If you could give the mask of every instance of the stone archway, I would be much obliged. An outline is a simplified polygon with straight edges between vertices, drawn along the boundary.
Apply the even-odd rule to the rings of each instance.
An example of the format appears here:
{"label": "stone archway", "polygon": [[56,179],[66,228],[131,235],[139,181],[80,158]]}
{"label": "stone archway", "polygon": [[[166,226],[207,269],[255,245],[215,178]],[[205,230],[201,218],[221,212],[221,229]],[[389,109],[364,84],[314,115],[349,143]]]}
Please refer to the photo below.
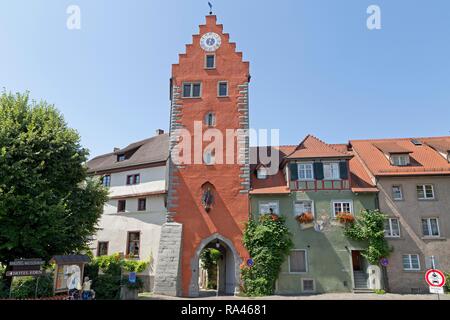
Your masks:
{"label": "stone archway", "polygon": [[199,271],[200,265],[199,261],[201,252],[211,244],[219,242],[222,247],[226,249],[225,268],[225,283],[224,294],[229,295],[235,295],[239,293],[240,283],[240,266],[242,261],[233,244],[230,240],[217,233],[205,239],[201,242],[191,260],[191,278],[189,288],[189,297],[199,297]]}

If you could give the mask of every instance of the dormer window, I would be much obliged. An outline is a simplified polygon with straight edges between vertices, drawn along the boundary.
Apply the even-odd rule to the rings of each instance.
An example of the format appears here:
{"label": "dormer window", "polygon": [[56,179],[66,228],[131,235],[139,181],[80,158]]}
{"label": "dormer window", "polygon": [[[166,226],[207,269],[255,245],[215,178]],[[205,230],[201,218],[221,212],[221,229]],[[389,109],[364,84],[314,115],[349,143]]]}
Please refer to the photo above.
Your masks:
{"label": "dormer window", "polygon": [[125,161],[126,159],[126,158],[125,154],[121,154],[117,155],[117,161],[120,162]]}
{"label": "dormer window", "polygon": [[257,170],[257,178],[261,180],[264,180],[268,178],[268,172],[267,168],[263,167],[262,167]]}
{"label": "dormer window", "polygon": [[447,154],[447,160],[450,164],[450,151],[448,151]]}
{"label": "dormer window", "polygon": [[410,156],[407,154],[392,154],[391,157],[391,164],[395,166],[408,166],[410,163]]}

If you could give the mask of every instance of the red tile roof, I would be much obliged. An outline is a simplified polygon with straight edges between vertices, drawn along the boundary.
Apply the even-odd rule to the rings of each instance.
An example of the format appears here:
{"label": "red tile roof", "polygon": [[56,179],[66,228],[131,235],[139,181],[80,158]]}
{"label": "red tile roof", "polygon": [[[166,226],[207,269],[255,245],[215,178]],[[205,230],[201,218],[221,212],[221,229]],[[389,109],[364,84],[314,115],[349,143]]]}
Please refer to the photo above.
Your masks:
{"label": "red tile roof", "polygon": [[405,154],[412,153],[411,149],[410,148],[406,148],[398,144],[397,142],[393,141],[388,141],[384,142],[374,143],[374,146],[378,148],[381,151],[386,154]]}
{"label": "red tile roof", "polygon": [[[450,175],[450,163],[444,157],[431,147],[432,144],[435,148],[450,145],[450,136],[445,137],[421,138],[384,139],[372,140],[353,140],[349,143],[362,160],[370,172],[375,176],[394,176],[417,175]],[[389,160],[385,155],[377,146],[384,143],[395,144],[404,149],[411,151],[410,156],[411,161],[410,165],[402,167],[392,165]],[[412,142],[414,140],[424,143],[422,145],[417,145]]]}
{"label": "red tile roof", "polygon": [[295,149],[291,154],[287,155],[286,159],[302,159],[325,158],[346,158],[351,156],[345,151],[338,150],[338,148],[335,148],[331,145],[327,144],[319,139],[309,134]]}
{"label": "red tile roof", "polygon": [[[370,177],[360,161],[354,156],[352,152],[348,151],[348,145],[344,144],[328,144],[310,135],[300,144],[301,149],[297,146],[287,146],[273,147],[271,152],[279,152],[279,163],[283,164],[296,153],[302,157],[299,158],[295,157],[291,159],[302,159],[305,155],[304,159],[319,158],[346,158],[350,159],[351,190],[354,192],[378,192],[378,190],[372,182]],[[253,161],[251,163],[258,163],[251,166],[251,189],[250,194],[256,195],[261,194],[290,194],[286,177],[281,167],[275,175],[270,176],[266,179],[257,179],[256,172],[259,162]],[[259,150],[259,148],[252,148],[251,152],[254,156]]]}

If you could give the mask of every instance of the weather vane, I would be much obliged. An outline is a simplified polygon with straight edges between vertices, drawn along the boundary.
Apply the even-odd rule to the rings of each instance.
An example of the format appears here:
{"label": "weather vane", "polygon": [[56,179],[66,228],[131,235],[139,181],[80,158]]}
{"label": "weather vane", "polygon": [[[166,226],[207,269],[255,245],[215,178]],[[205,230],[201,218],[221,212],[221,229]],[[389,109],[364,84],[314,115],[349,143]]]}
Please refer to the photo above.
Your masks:
{"label": "weather vane", "polygon": [[208,4],[210,8],[210,15],[214,14],[213,13],[213,11],[211,10],[213,10],[212,7],[213,9],[213,4],[212,6],[211,2],[208,2]]}

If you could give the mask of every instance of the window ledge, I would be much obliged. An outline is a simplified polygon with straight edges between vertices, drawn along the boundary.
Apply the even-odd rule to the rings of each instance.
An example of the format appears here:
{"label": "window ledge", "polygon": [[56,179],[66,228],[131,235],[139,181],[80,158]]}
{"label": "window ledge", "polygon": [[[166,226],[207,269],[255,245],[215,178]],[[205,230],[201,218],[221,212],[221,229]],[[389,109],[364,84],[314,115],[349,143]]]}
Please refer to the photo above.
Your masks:
{"label": "window ledge", "polygon": [[448,239],[446,238],[441,236],[433,237],[428,236],[424,236],[420,238],[423,240],[430,241],[444,241]]}
{"label": "window ledge", "polygon": [[393,237],[385,236],[385,239],[389,241],[390,240],[405,240],[405,238],[403,237]]}
{"label": "window ledge", "polygon": [[421,273],[424,271],[420,270],[407,270],[403,269],[403,272],[408,273]]}

